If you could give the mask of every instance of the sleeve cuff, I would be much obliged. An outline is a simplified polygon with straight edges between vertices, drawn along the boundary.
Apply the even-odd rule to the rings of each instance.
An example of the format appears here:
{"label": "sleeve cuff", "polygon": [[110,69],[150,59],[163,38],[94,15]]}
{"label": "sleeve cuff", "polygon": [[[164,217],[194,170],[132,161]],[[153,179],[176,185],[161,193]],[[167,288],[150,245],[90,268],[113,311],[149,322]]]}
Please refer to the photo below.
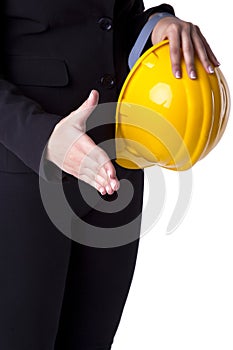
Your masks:
{"label": "sleeve cuff", "polygon": [[46,153],[46,146],[43,151],[39,167],[39,176],[44,180],[47,182],[55,183],[68,182],[70,174],[68,174],[61,169],[54,163],[50,161],[45,157]]}

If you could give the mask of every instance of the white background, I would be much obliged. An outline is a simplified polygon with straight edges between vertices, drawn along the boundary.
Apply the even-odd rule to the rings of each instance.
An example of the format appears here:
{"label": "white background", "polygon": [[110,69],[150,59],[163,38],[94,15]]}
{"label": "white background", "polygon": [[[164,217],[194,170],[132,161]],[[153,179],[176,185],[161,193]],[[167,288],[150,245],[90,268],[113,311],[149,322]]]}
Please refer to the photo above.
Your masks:
{"label": "white background", "polygon": [[[193,177],[192,199],[189,208],[183,221],[171,235],[166,235],[166,228],[177,198],[178,184],[177,174],[167,171],[163,172],[166,184],[167,195],[164,210],[156,226],[152,229],[141,239],[138,257],[133,281],[113,346],[113,350],[198,350],[233,350],[233,237],[232,223],[233,211],[232,199],[233,195],[232,184],[233,179],[232,154],[233,145],[232,118],[231,118],[224,136],[218,145],[207,157],[194,166],[192,173]],[[178,0],[173,3],[169,2],[174,8],[177,16],[182,19],[198,24],[221,64],[221,69],[227,80],[231,91],[233,91],[232,26],[232,12],[229,7],[230,3],[226,0],[217,3],[207,0],[200,0],[190,1]],[[156,1],[145,0],[146,8],[160,4]]]}

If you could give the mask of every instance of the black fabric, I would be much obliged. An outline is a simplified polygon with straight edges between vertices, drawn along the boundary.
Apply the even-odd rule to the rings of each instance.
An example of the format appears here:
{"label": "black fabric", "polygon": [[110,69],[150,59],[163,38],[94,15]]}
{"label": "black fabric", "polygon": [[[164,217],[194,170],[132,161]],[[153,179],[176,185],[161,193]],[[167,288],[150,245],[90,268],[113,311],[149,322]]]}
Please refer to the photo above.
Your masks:
{"label": "black fabric", "polygon": [[[100,94],[100,103],[116,102],[121,86],[128,72],[127,58],[134,39],[151,13],[158,11],[174,11],[167,5],[161,5],[143,13],[143,2],[139,0],[88,0],[84,1],[70,0],[3,0],[0,5],[0,192],[0,349],[5,350],[94,350],[106,350],[110,348],[120,320],[132,279],[137,254],[143,196],[143,170],[116,169],[120,179],[126,179],[132,184],[134,195],[129,205],[118,214],[101,214],[84,202],[78,190],[78,180],[63,172],[64,190],[68,203],[75,213],[97,227],[95,232],[98,236],[98,226],[110,227],[130,223],[127,235],[135,237],[131,243],[112,248],[96,248],[78,243],[65,236],[52,222],[44,209],[39,190],[39,165],[47,142],[57,122],[74,110],[86,99],[92,89],[97,89]],[[115,138],[115,113],[109,113],[109,125],[100,129],[87,130],[89,134],[97,144],[102,141]],[[58,168],[50,162],[46,162],[42,176],[46,182],[56,187]],[[75,224],[73,228],[78,235],[88,234],[88,225],[85,233]],[[88,119],[89,126],[95,118],[99,118],[98,112]],[[53,169],[51,178],[47,177],[46,168]],[[91,187],[92,194],[96,194],[96,190]]]}
{"label": "black fabric", "polygon": [[[37,188],[37,176],[33,174],[10,174],[0,172],[0,184],[1,209],[0,224],[1,230],[0,241],[0,349],[5,350],[98,350],[106,350],[110,348],[121,317],[128,293],[133,275],[139,243],[136,237],[139,231],[137,226],[131,227],[135,232],[135,241],[122,246],[110,248],[98,248],[87,246],[74,242],[58,231],[54,225],[49,221],[40,199],[40,194]],[[98,212],[91,212],[85,216],[85,220],[91,224],[95,224],[98,219]],[[66,194],[72,193],[74,186],[66,182]],[[106,216],[106,221],[110,219]]]}
{"label": "black fabric", "polygon": [[[87,97],[92,88],[98,89],[100,93],[100,103],[116,101],[120,87],[127,74],[127,57],[130,47],[144,23],[152,12],[159,11],[173,11],[169,5],[161,5],[143,13],[144,6],[142,1],[101,1],[97,3],[91,0],[79,3],[75,0],[63,0],[39,1],[21,0],[19,5],[19,0],[6,0],[1,3],[0,14],[1,32],[1,75],[4,79],[0,79],[0,141],[2,145],[0,149],[0,170],[17,172],[18,165],[21,172],[23,166],[15,157],[25,164],[24,168],[27,173],[29,169],[38,173],[43,150],[52,131],[57,122],[79,106]],[[109,89],[101,83],[101,78],[106,74],[111,74],[118,84]],[[105,31],[99,23],[100,18],[113,18],[113,30]],[[114,137],[114,126],[103,129],[103,139]],[[10,158],[9,165],[1,162],[1,158]],[[109,119],[114,123],[114,115]],[[115,46],[114,57],[112,51]]]}

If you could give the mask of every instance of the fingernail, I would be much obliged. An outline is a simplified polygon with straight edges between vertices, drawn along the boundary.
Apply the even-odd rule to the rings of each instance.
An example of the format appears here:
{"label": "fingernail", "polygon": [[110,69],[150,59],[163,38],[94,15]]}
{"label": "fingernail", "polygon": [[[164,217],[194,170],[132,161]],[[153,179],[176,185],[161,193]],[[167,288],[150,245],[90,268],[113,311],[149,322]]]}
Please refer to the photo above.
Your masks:
{"label": "fingernail", "polygon": [[111,181],[110,183],[113,190],[117,190],[118,187],[116,181]]}
{"label": "fingernail", "polygon": [[113,179],[111,182],[110,180],[110,184],[113,189],[115,189],[116,183]]}
{"label": "fingernail", "polygon": [[99,190],[102,195],[106,194],[105,193],[105,190],[102,188]]}
{"label": "fingernail", "polygon": [[176,71],[175,76],[176,78],[180,79],[181,77],[181,72],[180,71]]}
{"label": "fingernail", "polygon": [[110,185],[107,185],[106,188],[107,193],[110,194],[112,193],[112,189]]}
{"label": "fingernail", "polygon": [[210,72],[211,74],[214,73],[214,69],[210,64],[208,67],[209,74]]}
{"label": "fingernail", "polygon": [[194,72],[196,71],[191,71],[190,74],[190,78],[192,79],[196,79],[197,77],[196,73]]}

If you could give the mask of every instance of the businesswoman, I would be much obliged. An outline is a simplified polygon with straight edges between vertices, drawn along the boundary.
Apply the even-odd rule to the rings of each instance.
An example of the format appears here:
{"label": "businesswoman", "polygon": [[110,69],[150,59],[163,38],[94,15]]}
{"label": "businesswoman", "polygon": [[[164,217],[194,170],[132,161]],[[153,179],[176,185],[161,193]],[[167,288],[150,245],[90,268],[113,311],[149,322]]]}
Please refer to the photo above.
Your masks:
{"label": "businesswoman", "polygon": [[[143,194],[143,170],[125,170],[115,164],[113,155],[97,145],[103,141],[114,139],[114,114],[109,113],[109,123],[100,128],[86,131],[86,123],[97,116],[93,114],[96,104],[116,101],[119,91],[128,71],[127,57],[135,39],[149,17],[162,12],[174,13],[172,6],[164,4],[145,11],[142,0],[101,0],[97,1],[55,0],[5,0],[1,2],[0,125],[0,327],[0,349],[5,350],[95,350],[110,350],[119,323],[129,290],[134,270],[139,240],[140,222]],[[75,214],[91,225],[96,227],[96,235],[98,240],[98,229],[101,225],[106,228],[127,226],[129,233],[135,236],[129,243],[113,247],[96,247],[83,244],[64,235],[50,219],[42,203],[38,179],[57,187],[57,170],[62,171],[63,188],[68,202]],[[195,79],[194,53],[198,54],[206,70],[211,73],[213,68],[218,62],[197,26],[174,17],[161,18],[152,31],[148,46],[168,37],[170,41],[172,70],[175,76],[180,78],[180,46],[183,53],[190,79]],[[120,191],[121,183],[126,177],[134,189],[130,203],[121,211],[112,215],[108,212],[98,211],[82,198],[78,182],[95,196],[97,192],[101,202],[110,203]],[[42,158],[44,163],[40,172]]]}

